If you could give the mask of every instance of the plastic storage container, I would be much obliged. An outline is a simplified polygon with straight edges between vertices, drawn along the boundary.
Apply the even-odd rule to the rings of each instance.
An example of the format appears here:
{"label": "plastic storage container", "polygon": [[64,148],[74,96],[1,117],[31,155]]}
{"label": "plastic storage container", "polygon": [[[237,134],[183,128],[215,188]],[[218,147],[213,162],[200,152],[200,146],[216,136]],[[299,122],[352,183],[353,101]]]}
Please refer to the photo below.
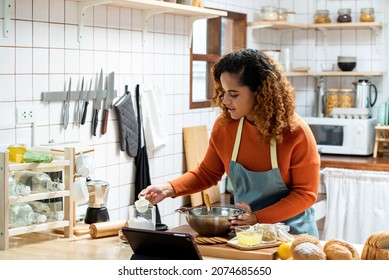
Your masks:
{"label": "plastic storage container", "polygon": [[318,24],[329,23],[331,23],[331,20],[329,10],[317,10],[315,13],[314,18],[314,22]]}
{"label": "plastic storage container", "polygon": [[374,8],[361,8],[360,17],[360,22],[374,22],[375,20]]}

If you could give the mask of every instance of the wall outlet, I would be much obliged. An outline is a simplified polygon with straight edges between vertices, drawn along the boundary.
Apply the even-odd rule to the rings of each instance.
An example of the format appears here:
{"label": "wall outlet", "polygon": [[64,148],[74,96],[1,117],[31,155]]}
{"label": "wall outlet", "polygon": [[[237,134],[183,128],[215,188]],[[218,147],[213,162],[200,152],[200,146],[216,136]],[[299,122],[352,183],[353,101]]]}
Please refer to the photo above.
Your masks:
{"label": "wall outlet", "polygon": [[20,124],[33,123],[35,119],[35,114],[32,106],[21,106],[17,107],[17,123]]}

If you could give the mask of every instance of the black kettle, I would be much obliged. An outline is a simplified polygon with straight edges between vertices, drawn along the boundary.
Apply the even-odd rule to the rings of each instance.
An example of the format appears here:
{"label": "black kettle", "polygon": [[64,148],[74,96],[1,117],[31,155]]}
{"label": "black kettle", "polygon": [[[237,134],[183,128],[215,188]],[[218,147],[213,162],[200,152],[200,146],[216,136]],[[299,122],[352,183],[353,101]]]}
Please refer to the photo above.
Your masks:
{"label": "black kettle", "polygon": [[[377,98],[377,90],[376,86],[368,81],[368,80],[363,79],[358,81],[358,83],[354,82],[355,88],[355,107],[358,108],[367,108],[371,113],[371,108],[373,107],[376,102]],[[372,98],[372,89],[374,89],[374,98]]]}

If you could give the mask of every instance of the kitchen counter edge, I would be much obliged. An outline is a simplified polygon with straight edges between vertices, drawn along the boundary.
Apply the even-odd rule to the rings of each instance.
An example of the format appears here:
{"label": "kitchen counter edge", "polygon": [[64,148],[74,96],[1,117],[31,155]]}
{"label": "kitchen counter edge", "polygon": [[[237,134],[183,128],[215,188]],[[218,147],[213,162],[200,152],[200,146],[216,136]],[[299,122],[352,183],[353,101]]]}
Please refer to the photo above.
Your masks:
{"label": "kitchen counter edge", "polygon": [[327,168],[325,167],[336,168],[341,168],[359,170],[382,171],[389,172],[389,156],[385,155],[378,157],[374,158],[373,156],[357,156],[339,155],[335,155],[323,154],[320,156],[321,160],[321,168]]}

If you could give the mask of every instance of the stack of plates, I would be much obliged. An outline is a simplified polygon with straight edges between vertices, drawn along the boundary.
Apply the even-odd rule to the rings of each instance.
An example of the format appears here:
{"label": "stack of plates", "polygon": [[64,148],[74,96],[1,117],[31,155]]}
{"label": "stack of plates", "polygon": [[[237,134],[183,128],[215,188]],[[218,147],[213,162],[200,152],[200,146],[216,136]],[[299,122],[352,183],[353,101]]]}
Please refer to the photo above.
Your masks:
{"label": "stack of plates", "polygon": [[378,121],[378,125],[389,125],[389,100],[387,100],[387,101],[383,103],[379,106],[377,119]]}

